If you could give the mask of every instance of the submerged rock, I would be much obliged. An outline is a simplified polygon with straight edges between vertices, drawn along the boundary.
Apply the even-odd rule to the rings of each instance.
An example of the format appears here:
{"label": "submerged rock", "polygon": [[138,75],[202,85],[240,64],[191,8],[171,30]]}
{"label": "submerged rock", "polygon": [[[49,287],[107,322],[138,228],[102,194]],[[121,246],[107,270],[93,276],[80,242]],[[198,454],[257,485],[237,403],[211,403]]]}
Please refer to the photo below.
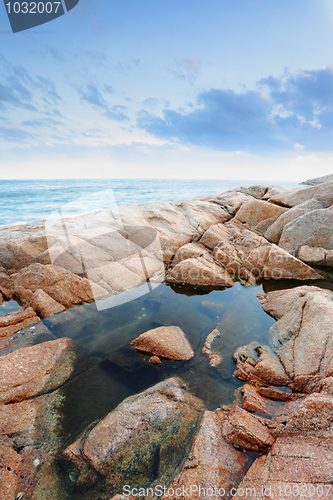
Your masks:
{"label": "submerged rock", "polygon": [[146,353],[152,355],[172,360],[189,360],[195,355],[183,331],[178,326],[163,326],[165,327],[160,327],[147,331],[131,342],[131,344],[138,350]]}
{"label": "submerged rock", "polygon": [[212,350],[213,341],[222,336],[222,333],[216,328],[214,328],[209,334],[206,339],[204,343],[204,347],[202,349],[202,353],[208,355],[209,359],[209,363],[211,367],[216,367],[221,363],[223,359],[222,355]]}
{"label": "submerged rock", "polygon": [[[170,378],[156,385],[139,394],[127,398],[93,428],[88,429],[84,436],[64,450],[64,458],[67,470],[75,474],[77,478],[76,486],[80,491],[81,498],[98,499],[100,489],[105,493],[121,493],[124,484],[134,484],[138,487],[151,484],[155,478],[163,476],[162,483],[168,483],[181,463],[185,452],[184,443],[188,443],[195,431],[198,419],[203,408],[201,402],[190,394],[186,386],[180,379]],[[87,491],[95,482],[94,491]]]}
{"label": "submerged rock", "polygon": [[16,402],[50,392],[60,386],[71,377],[75,372],[79,371],[81,362],[86,358],[86,354],[80,344],[70,339],[63,338],[20,349],[7,355],[0,357],[0,403],[5,403]]}

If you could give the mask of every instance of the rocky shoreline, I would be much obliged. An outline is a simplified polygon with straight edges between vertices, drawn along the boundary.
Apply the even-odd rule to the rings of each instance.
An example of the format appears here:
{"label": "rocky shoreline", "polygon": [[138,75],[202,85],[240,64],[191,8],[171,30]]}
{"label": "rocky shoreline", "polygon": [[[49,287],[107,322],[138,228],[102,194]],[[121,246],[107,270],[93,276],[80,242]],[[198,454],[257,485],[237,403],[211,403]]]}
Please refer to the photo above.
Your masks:
{"label": "rocky shoreline", "polygon": [[[11,500],[122,499],[136,496],[122,494],[124,485],[156,491],[157,486],[165,488],[163,498],[187,498],[186,491],[192,487],[190,498],[205,498],[203,490],[217,488],[208,498],[244,498],[243,489],[255,487],[257,498],[283,500],[289,490],[303,492],[307,498],[332,497],[333,391],[333,292],[320,287],[323,274],[333,266],[333,180],[329,177],[307,181],[307,186],[287,191],[276,186],[254,186],[191,201],[150,204],[96,212],[74,219],[58,220],[0,228],[0,305],[14,299],[22,305],[22,310],[0,316],[0,486],[2,497]],[[246,287],[268,279],[290,280],[292,287],[260,294],[259,299],[264,310],[277,321],[269,329],[267,345],[254,341],[234,352],[235,376],[245,384],[235,392],[235,402],[210,412],[179,377],[171,377],[125,400],[101,419],[87,423],[85,430],[66,427],[62,410],[66,402],[64,387],[86,374],[91,364],[89,356],[78,342],[54,336],[41,320],[71,315],[71,308],[83,303],[110,304],[145,285],[150,289],[162,282],[202,291],[232,287],[237,280]],[[148,357],[157,368],[168,360],[187,361],[195,354],[184,333],[178,326],[166,325],[143,333],[126,348]],[[202,349],[213,371],[224,359],[215,342],[222,333],[216,327],[206,338]]]}

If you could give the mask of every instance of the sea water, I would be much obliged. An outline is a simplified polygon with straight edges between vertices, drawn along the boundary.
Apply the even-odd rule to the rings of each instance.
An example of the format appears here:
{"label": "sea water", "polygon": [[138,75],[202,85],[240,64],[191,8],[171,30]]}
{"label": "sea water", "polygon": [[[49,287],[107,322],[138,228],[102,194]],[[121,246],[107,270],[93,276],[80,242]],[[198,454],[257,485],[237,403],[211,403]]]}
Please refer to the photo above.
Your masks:
{"label": "sea water", "polygon": [[[96,180],[0,180],[0,226],[12,224],[21,224],[45,219],[50,214],[65,205],[74,202],[75,210],[70,214],[73,216],[98,209],[109,209],[114,201],[119,205],[129,205],[156,202],[168,202],[180,200],[189,200],[195,197],[204,196],[220,193],[239,186],[246,186],[261,183],[256,181],[229,180],[153,179],[100,179]],[[294,183],[279,183],[284,187],[289,188],[298,186]],[[96,197],[91,196],[95,193],[102,193]],[[111,189],[113,191],[114,199],[110,194]]]}

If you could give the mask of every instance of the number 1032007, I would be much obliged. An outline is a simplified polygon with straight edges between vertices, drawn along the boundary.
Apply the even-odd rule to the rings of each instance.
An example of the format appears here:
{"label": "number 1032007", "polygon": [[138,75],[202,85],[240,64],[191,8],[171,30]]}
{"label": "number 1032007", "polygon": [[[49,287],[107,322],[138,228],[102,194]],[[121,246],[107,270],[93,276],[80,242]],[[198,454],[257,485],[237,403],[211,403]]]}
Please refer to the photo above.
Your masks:
{"label": "number 1032007", "polygon": [[49,14],[54,13],[56,14],[62,2],[53,2],[49,1],[43,2],[21,2],[23,3],[17,2],[8,2],[6,5],[8,14],[14,13],[17,14],[21,13],[26,14],[35,14],[39,13],[40,14],[45,13]]}

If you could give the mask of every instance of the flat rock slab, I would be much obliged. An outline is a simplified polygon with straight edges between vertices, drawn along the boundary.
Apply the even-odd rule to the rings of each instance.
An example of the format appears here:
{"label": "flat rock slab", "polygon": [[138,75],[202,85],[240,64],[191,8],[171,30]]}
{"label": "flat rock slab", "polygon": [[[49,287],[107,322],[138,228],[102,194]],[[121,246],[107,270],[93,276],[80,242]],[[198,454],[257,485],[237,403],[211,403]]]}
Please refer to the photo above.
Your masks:
{"label": "flat rock slab", "polygon": [[79,343],[67,338],[54,340],[30,347],[23,348],[0,358],[0,403],[4,403],[17,402],[52,391],[63,384],[78,370],[80,365],[87,355]]}
{"label": "flat rock slab", "polygon": [[189,360],[195,355],[183,331],[178,326],[168,326],[166,327],[160,327],[147,331],[131,342],[131,344],[138,350],[148,354],[172,360]]}

